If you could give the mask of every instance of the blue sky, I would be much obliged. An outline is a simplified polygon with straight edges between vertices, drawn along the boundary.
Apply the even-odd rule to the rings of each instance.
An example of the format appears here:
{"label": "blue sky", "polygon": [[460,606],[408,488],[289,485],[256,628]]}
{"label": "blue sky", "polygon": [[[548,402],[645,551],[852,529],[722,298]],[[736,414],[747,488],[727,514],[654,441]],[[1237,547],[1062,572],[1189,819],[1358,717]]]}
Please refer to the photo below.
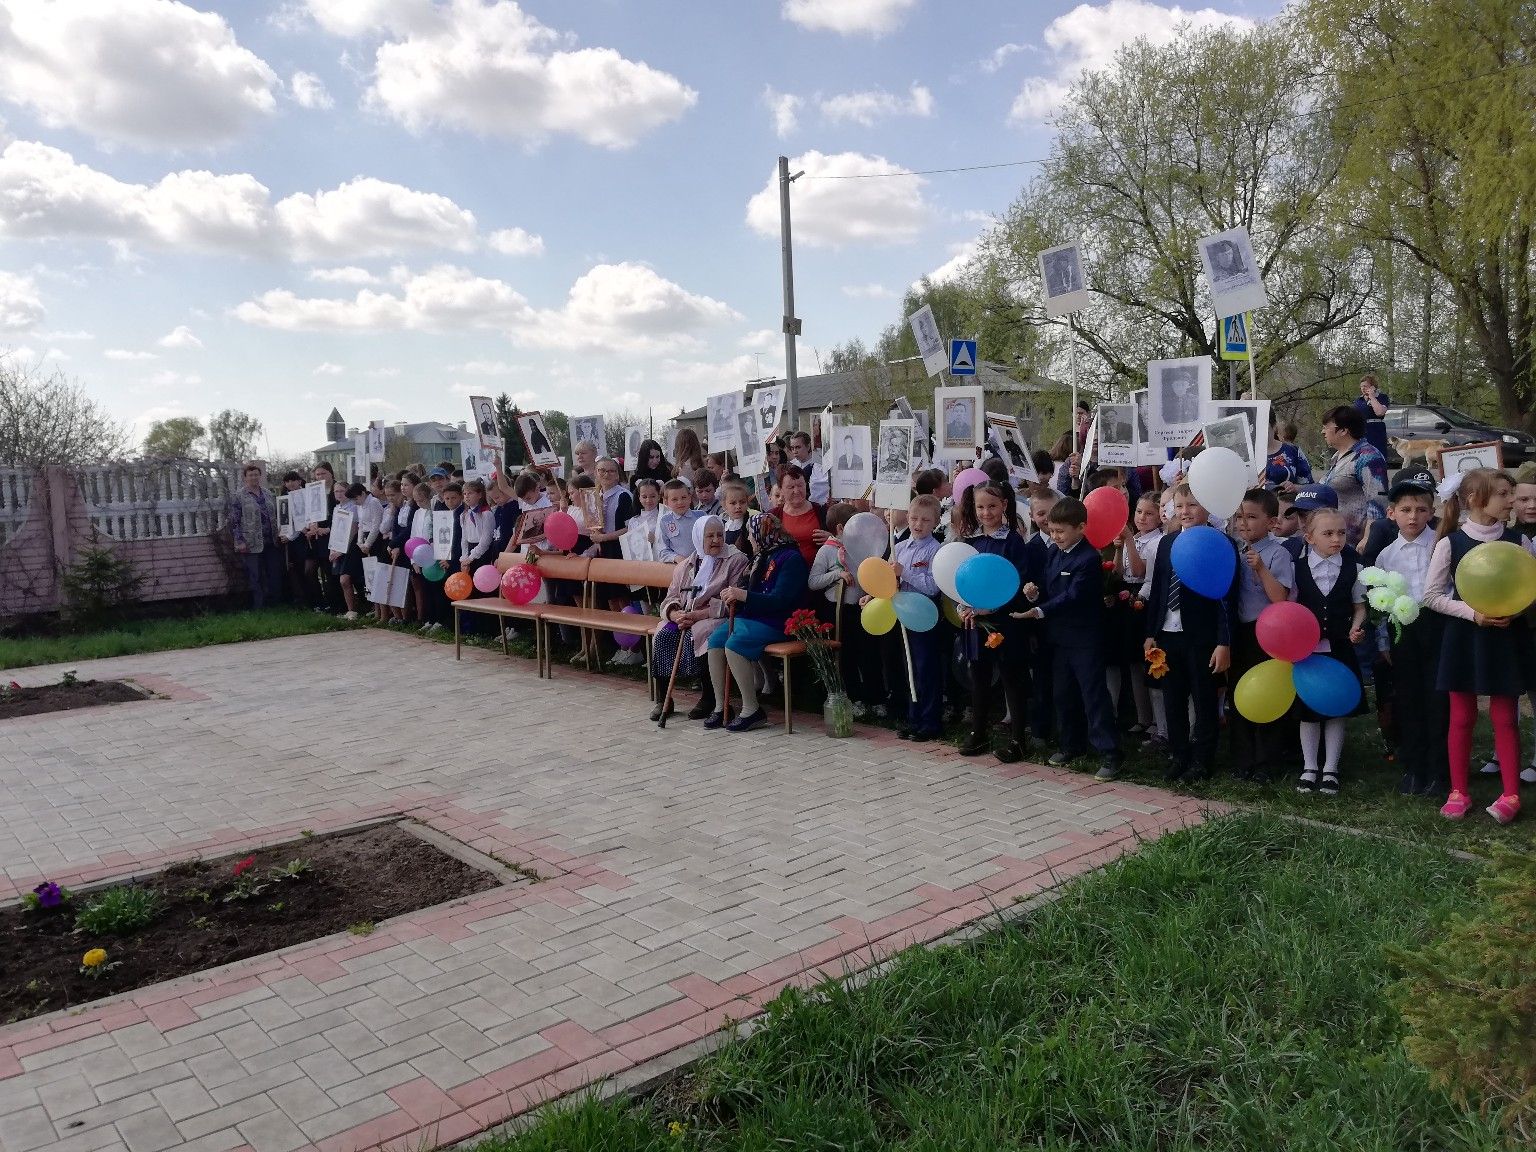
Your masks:
{"label": "blue sky", "polygon": [[1004,211],[1033,169],[832,181],[814,175],[909,171],[1038,158],[1050,152],[1049,114],[1070,79],[1137,34],[1164,38],[1181,17],[1207,22],[1269,18],[1281,6],[1272,0],[1221,0],[1182,8],[1136,0],[1086,4],[974,0],[294,0],[213,4],[167,0],[0,0],[0,349],[71,374],[141,436],[153,419],[240,407],[264,421],[274,454],[316,447],[332,404],[351,422],[462,418],[467,394],[508,391],[523,405],[581,413],[653,407],[659,420],[756,375],[782,372],[777,200],[769,179],[782,152],[808,173],[794,188],[801,372],[815,371],[815,351],[890,324],[908,283],[956,264],[993,215]]}

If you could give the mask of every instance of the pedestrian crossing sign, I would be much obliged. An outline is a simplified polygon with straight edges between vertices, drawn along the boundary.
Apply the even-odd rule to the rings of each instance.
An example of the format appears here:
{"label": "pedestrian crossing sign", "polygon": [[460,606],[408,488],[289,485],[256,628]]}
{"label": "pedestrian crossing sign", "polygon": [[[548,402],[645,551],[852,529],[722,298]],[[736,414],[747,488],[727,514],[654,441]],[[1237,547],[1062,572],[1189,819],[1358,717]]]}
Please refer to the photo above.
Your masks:
{"label": "pedestrian crossing sign", "polygon": [[953,339],[950,342],[950,374],[956,376],[976,376],[977,340]]}
{"label": "pedestrian crossing sign", "polygon": [[1220,319],[1221,332],[1220,359],[1230,361],[1246,361],[1250,357],[1248,335],[1250,313],[1241,313]]}

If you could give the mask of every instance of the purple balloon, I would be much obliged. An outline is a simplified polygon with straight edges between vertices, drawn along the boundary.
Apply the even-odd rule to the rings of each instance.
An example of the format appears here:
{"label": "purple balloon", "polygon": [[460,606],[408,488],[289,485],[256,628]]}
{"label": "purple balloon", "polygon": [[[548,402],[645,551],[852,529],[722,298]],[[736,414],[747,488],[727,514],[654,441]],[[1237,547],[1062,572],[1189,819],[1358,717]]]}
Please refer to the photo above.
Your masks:
{"label": "purple balloon", "polygon": [[[614,638],[617,645],[626,649],[632,649],[641,643],[643,636],[625,633],[615,633]],[[624,605],[622,612],[632,614],[643,614],[643,610],[638,606],[632,603]]]}

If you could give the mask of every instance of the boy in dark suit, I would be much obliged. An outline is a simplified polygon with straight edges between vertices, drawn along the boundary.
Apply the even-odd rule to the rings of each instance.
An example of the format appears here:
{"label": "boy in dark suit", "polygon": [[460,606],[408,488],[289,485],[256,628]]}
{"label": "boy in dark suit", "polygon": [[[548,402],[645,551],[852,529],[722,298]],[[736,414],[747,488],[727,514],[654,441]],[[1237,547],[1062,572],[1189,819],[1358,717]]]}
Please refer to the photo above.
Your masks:
{"label": "boy in dark suit", "polygon": [[[1146,653],[1160,647],[1166,654],[1168,672],[1162,681],[1172,762],[1165,779],[1207,779],[1214,773],[1217,739],[1218,678],[1230,668],[1238,580],[1221,599],[1207,598],[1184,585],[1172,568],[1171,552],[1179,531],[1164,536],[1156,553],[1148,600]],[[1173,488],[1175,519],[1180,531],[1208,523],[1208,514],[1185,483]],[[1190,701],[1194,703],[1195,723],[1191,732],[1188,715]]]}
{"label": "boy in dark suit", "polygon": [[1084,538],[1087,515],[1082,502],[1066,497],[1054,504],[1049,513],[1049,533],[1055,546],[1046,565],[1043,590],[1031,583],[1023,590],[1028,601],[1040,602],[1025,615],[1044,622],[1045,634],[1052,647],[1055,701],[1060,734],[1060,750],[1049,759],[1052,766],[1061,767],[1091,747],[1103,758],[1096,778],[1110,781],[1117,776],[1123,759],[1108,691],[1103,659],[1105,614],[1103,599],[1103,567],[1100,555]]}

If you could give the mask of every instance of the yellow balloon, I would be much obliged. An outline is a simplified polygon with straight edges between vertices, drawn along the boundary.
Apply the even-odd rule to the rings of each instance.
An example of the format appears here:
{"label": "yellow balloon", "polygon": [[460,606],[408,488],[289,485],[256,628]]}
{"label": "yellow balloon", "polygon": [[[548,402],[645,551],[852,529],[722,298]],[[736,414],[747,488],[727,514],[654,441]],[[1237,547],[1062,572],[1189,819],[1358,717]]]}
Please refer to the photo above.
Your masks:
{"label": "yellow balloon", "polygon": [[1476,611],[1490,617],[1511,617],[1523,612],[1536,598],[1536,558],[1519,545],[1508,541],[1491,541],[1478,544],[1465,555],[1456,569],[1455,584],[1461,599]]}
{"label": "yellow balloon", "polygon": [[891,631],[897,623],[897,618],[892,600],[883,598],[873,598],[862,607],[861,619],[865,632],[871,635],[883,635]]}
{"label": "yellow balloon", "polygon": [[1252,723],[1263,724],[1274,722],[1286,714],[1296,697],[1291,666],[1289,662],[1269,659],[1248,670],[1239,680],[1234,691],[1234,704],[1238,712]]}
{"label": "yellow balloon", "polygon": [[943,615],[955,628],[963,628],[963,623],[959,608],[955,601],[946,596],[940,596],[940,607]]}
{"label": "yellow balloon", "polygon": [[865,593],[878,599],[892,599],[897,594],[899,587],[898,579],[890,563],[885,559],[878,557],[869,557],[859,564],[856,575],[860,586]]}

